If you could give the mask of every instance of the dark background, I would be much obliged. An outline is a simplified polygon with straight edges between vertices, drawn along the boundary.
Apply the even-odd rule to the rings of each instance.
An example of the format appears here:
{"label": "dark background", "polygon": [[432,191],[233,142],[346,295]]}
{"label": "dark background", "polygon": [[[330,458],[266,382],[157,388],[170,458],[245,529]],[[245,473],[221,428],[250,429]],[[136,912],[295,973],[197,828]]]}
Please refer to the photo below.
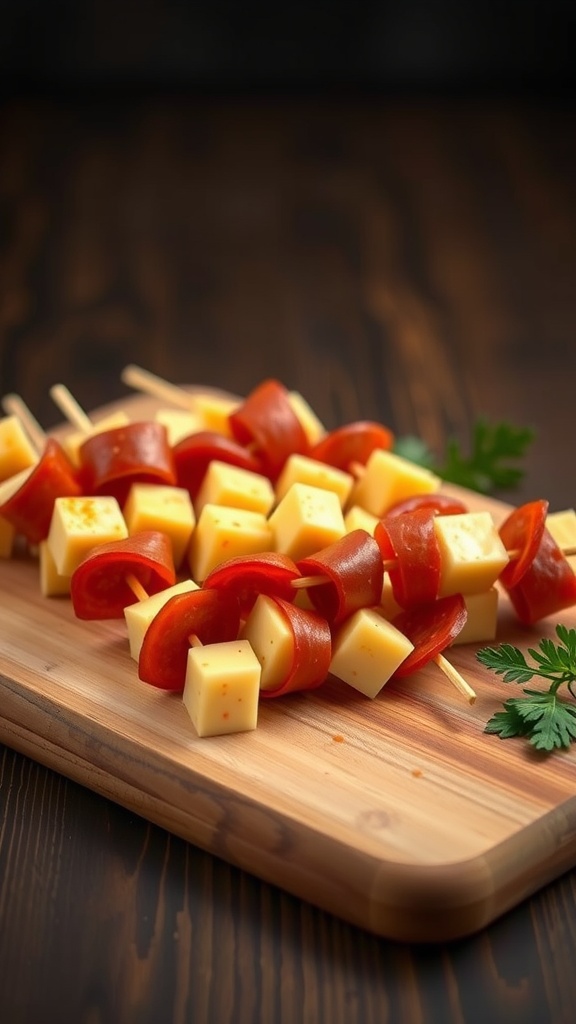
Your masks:
{"label": "dark background", "polygon": [[199,3],[182,0],[44,0],[1,0],[0,84],[6,89],[106,86],[200,88],[268,88],[353,87],[387,89],[451,89],[496,87],[510,89],[571,89],[576,81],[573,40],[576,24],[576,4],[571,0],[507,0],[502,4],[489,0],[359,0],[355,3],[342,0],[259,4],[215,0]]}

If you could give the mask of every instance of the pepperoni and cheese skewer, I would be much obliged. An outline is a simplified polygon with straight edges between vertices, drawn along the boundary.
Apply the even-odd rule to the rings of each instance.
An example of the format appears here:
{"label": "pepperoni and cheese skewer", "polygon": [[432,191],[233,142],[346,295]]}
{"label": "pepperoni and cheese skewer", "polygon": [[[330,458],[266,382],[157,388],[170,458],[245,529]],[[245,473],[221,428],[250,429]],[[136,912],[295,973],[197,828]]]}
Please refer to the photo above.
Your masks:
{"label": "pepperoni and cheese skewer", "polygon": [[145,482],[176,486],[176,477],[171,449],[169,445],[165,425],[151,420],[136,421],[94,433],[92,422],[63,384],[56,384],[50,390],[51,396],[69,421],[85,432],[87,436],[79,451],[81,476],[86,494],[102,494],[113,495],[122,507],[125,502],[132,484],[136,482]]}

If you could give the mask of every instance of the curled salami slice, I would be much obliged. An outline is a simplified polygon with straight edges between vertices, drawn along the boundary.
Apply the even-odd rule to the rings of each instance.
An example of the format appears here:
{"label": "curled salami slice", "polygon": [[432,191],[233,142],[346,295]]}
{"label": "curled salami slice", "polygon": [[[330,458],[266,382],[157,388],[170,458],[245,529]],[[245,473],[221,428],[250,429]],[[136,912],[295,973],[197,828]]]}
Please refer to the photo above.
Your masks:
{"label": "curled salami slice", "polygon": [[272,480],[276,479],[290,454],[296,453],[309,455],[310,446],[304,429],[290,403],[287,388],[277,380],[270,379],[264,381],[253,390],[239,407],[230,414],[229,420],[230,428],[235,439],[241,444],[250,446],[262,463],[263,470]]}
{"label": "curled salami slice", "polygon": [[453,643],[466,622],[467,612],[463,596],[458,593],[437,600],[427,605],[402,612],[394,618],[393,623],[414,645],[414,649],[396,670],[395,677],[401,678],[409,675],[423,667]]}
{"label": "curled salami slice", "polygon": [[80,448],[81,472],[86,494],[104,494],[116,497],[120,505],[124,504],[132,484],[138,482],[172,485],[176,483],[174,464],[165,426],[157,421],[144,421],[131,423],[95,434],[87,439]]}
{"label": "curled salami slice", "polygon": [[[289,651],[282,659],[283,671],[277,684],[272,687],[262,687],[260,692],[261,698],[274,698],[298,691],[315,690],[324,682],[328,674],[332,650],[331,632],[328,623],[317,612],[302,608],[278,598],[263,596],[255,605],[252,615],[245,624],[242,635],[248,638],[261,663],[268,658],[268,652],[280,638],[280,633],[289,632]],[[262,606],[267,604],[276,610],[282,621],[283,627],[278,634],[274,625],[274,616],[266,616],[267,626],[262,624]]]}
{"label": "curled salami slice", "polygon": [[513,552],[509,563],[500,574],[500,582],[508,589],[518,584],[537,554],[544,533],[546,517],[549,505],[547,500],[541,499],[524,504],[511,512],[501,525],[499,529],[500,538],[509,552]]}
{"label": "curled salami slice", "polygon": [[160,531],[150,530],[137,533],[127,538],[98,545],[82,561],[71,576],[71,599],[76,617],[85,620],[97,620],[122,618],[126,607],[137,600],[129,582],[129,577],[133,576],[149,596],[175,584],[176,577],[170,538]]}
{"label": "curled salami slice", "polygon": [[424,508],[430,509],[439,515],[463,514],[469,511],[468,506],[461,500],[454,496],[438,492],[436,493],[415,495],[398,502],[386,511],[386,518],[394,517],[402,514]]}
{"label": "curled salami slice", "polygon": [[394,434],[385,426],[375,421],[355,421],[330,431],[319,440],[313,447],[310,453],[311,457],[347,472],[356,464],[364,465],[373,451],[378,448],[388,450],[392,448],[394,440]]}
{"label": "curled salami slice", "polygon": [[194,502],[209,465],[214,459],[239,468],[258,473],[262,472],[262,466],[255,454],[233,439],[211,430],[203,430],[190,435],[177,443],[172,450],[177,485],[187,490]]}
{"label": "curled salami slice", "polygon": [[343,622],[351,613],[359,608],[378,605],[381,600],[383,581],[383,565],[379,547],[375,539],[366,531],[358,528],[313,555],[298,561],[297,566],[303,576],[326,576],[326,582],[308,587],[309,599],[316,609],[333,627]]}
{"label": "curled salami slice", "polygon": [[576,604],[576,576],[570,564],[548,530],[544,529],[536,554],[516,585],[505,587],[518,618],[524,625],[531,625],[548,616],[553,615]]}
{"label": "curled salami slice", "polygon": [[284,554],[275,552],[264,552],[257,555],[236,556],[222,563],[209,573],[203,583],[203,588],[225,589],[235,594],[238,599],[242,618],[246,618],[260,593],[292,602],[296,595],[296,591],[292,584],[295,579],[299,578],[300,573],[294,561]]}
{"label": "curled salami slice", "polygon": [[17,533],[21,534],[32,544],[38,544],[48,536],[55,500],[59,497],[76,497],[82,495],[82,489],[75,469],[62,447],[55,439],[49,438],[39,460],[33,467],[22,484],[0,507],[0,514],[11,523]]}
{"label": "curled salami slice", "polygon": [[390,560],[393,564],[388,569],[395,599],[402,608],[408,609],[435,601],[439,592],[441,573],[441,554],[434,529],[435,509],[424,506],[398,516],[386,517],[377,524],[374,535],[380,549],[384,564]]}

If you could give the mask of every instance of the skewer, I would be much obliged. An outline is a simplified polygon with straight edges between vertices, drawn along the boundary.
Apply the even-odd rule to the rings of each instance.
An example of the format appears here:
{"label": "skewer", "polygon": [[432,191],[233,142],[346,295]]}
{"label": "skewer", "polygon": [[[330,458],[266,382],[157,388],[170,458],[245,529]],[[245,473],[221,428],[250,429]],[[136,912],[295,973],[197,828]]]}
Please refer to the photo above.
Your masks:
{"label": "skewer", "polygon": [[134,364],[128,364],[121,373],[121,379],[126,385],[151,396],[155,397],[189,411],[193,408],[193,401],[183,388],[173,384],[150,372]]}
{"label": "skewer", "polygon": [[22,398],[18,394],[11,393],[4,396],[2,400],[2,406],[6,413],[13,415],[17,418],[28,435],[33,446],[39,454],[44,449],[47,439],[47,435]]}
{"label": "skewer", "polygon": [[70,423],[74,425],[83,433],[90,433],[93,427],[93,423],[66,386],[62,384],[55,384],[50,389],[50,395],[66,418]]}
{"label": "skewer", "polygon": [[474,703],[476,699],[476,693],[464,678],[458,671],[442,654],[438,654],[433,660],[447,678],[467,699],[470,704]]}

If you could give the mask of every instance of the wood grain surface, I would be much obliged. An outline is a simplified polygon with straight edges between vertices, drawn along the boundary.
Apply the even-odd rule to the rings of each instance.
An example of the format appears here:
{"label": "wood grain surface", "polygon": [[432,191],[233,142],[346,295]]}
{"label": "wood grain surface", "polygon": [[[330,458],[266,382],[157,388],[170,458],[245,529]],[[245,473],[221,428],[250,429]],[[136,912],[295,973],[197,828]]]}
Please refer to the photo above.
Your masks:
{"label": "wood grain surface", "polygon": [[[535,100],[303,96],[299,98],[65,95],[6,99],[0,110],[0,390],[21,392],[45,428],[60,419],[47,388],[62,379],[88,410],[125,395],[119,371],[134,361],[172,380],[220,386],[241,394],[269,374],[304,392],[329,427],[361,415],[386,421],[399,433],[417,432],[440,452],[453,433],[465,443],[478,415],[535,426],[537,433],[521,487],[505,501],[547,496],[556,510],[575,503],[570,447],[574,432],[576,224],[574,107],[567,96]],[[139,815],[41,765],[8,743],[0,755],[0,1007],[3,1019],[18,1022],[172,1021],[251,1022],[333,1021],[570,1024],[576,991],[572,962],[576,944],[576,888],[571,870],[472,936],[448,943],[414,944],[378,937],[237,867],[229,849],[210,854]],[[538,811],[572,798],[571,772],[546,767],[539,776]],[[514,749],[502,770],[504,791],[521,786],[520,754]],[[331,766],[353,756],[353,744],[329,740]],[[1,619],[0,670],[6,678],[8,635]],[[564,848],[574,840],[568,815]],[[272,728],[290,727],[283,711]]]}

